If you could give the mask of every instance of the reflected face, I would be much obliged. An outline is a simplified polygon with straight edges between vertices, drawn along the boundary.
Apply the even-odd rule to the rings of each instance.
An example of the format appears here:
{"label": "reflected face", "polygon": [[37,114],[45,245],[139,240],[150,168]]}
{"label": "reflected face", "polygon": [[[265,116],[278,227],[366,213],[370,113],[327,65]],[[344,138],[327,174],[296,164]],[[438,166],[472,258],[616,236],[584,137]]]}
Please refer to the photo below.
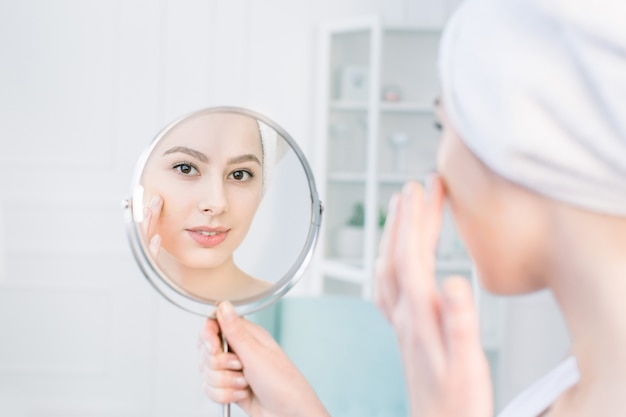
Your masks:
{"label": "reflected face", "polygon": [[142,180],[145,191],[145,205],[156,193],[163,198],[163,207],[154,231],[161,236],[161,247],[183,265],[192,268],[214,268],[231,259],[234,252],[246,236],[262,197],[263,173],[263,149],[257,121],[244,115],[226,113],[209,113],[188,121],[176,127],[165,136],[155,148],[146,164]]}

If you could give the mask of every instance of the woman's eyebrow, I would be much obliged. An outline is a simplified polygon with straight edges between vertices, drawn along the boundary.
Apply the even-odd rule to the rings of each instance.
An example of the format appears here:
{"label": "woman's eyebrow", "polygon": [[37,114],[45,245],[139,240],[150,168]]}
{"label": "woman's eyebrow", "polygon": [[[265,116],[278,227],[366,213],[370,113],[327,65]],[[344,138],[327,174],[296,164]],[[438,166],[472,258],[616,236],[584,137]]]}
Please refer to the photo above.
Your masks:
{"label": "woman's eyebrow", "polygon": [[261,165],[261,163],[257,156],[253,154],[245,154],[229,159],[227,163],[230,164],[236,164],[250,161],[255,162]]}
{"label": "woman's eyebrow", "polygon": [[166,151],[163,155],[164,156],[168,154],[179,152],[187,154],[203,162],[208,162],[208,158],[202,153],[196,150],[183,146],[176,146]]}

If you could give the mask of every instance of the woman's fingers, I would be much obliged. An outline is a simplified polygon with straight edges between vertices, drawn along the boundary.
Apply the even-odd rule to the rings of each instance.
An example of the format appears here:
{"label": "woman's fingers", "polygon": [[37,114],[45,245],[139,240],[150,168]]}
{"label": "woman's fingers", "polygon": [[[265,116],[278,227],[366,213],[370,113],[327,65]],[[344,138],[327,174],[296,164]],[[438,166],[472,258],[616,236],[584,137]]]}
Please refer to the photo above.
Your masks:
{"label": "woman's fingers", "polygon": [[397,314],[397,327],[407,327],[402,337],[424,353],[435,368],[441,369],[444,358],[441,323],[440,299],[435,279],[435,251],[441,213],[437,211],[441,206],[427,201],[423,186],[414,182],[408,182],[403,189],[398,233],[394,256],[400,291],[405,294],[406,308]]}
{"label": "woman's fingers", "polygon": [[221,339],[219,335],[220,330],[216,319],[207,319],[201,329],[198,340],[198,347],[202,349],[208,353],[214,355],[221,351]]}
{"label": "woman's fingers", "polygon": [[149,246],[149,251],[151,255],[154,259],[157,259],[158,257],[159,252],[161,243],[161,239],[160,235],[155,235],[150,239]]}
{"label": "woman's fingers", "polygon": [[374,281],[374,300],[379,309],[381,310],[388,320],[391,320],[391,312],[397,300],[398,294],[398,285],[393,262],[394,243],[396,239],[397,229],[397,213],[400,203],[398,194],[394,194],[391,199],[389,206],[387,220],[385,224],[379,247],[379,254],[376,263]]}
{"label": "woman's fingers", "polygon": [[155,232],[157,223],[160,216],[163,205],[163,200],[159,194],[155,194],[152,198],[148,207],[150,214],[150,220],[148,223],[148,231],[147,229],[148,236],[153,236]]}
{"label": "woman's fingers", "polygon": [[482,352],[480,338],[478,315],[475,306],[470,283],[464,277],[456,276],[445,279],[442,289],[443,294],[444,326],[444,333],[446,348],[449,360],[456,365],[464,366],[474,364],[477,351]]}
{"label": "woman's fingers", "polygon": [[236,352],[241,353],[242,357],[249,355],[254,356],[255,352],[250,350],[262,343],[257,339],[258,329],[252,330],[255,326],[238,316],[231,303],[227,301],[220,304],[217,311],[217,318],[222,332],[232,349]]}
{"label": "woman's fingers", "polygon": [[161,243],[161,235],[155,234],[156,226],[162,210],[163,204],[163,200],[160,196],[155,194],[152,198],[148,206],[144,208],[144,218],[142,222],[142,227],[145,238],[148,242],[148,249],[153,258],[157,259]]}
{"label": "woman's fingers", "polygon": [[406,184],[396,203],[395,217],[385,232],[376,271],[376,301],[395,329],[403,359],[409,390],[411,407],[421,415],[463,415],[467,404],[477,404],[482,409],[489,410],[490,400],[483,395],[489,388],[489,372],[484,354],[481,349],[477,316],[474,306],[469,283],[461,277],[447,281],[442,289],[438,288],[435,271],[436,252],[442,220],[445,197],[445,188],[441,178],[436,176],[431,178],[427,192],[419,183],[411,182]]}
{"label": "woman's fingers", "polygon": [[236,354],[230,352],[213,354],[206,350],[201,349],[201,356],[200,371],[204,373],[204,369],[221,370],[242,371],[243,367],[241,362]]}
{"label": "woman's fingers", "polygon": [[442,290],[443,296],[443,323],[447,357],[450,380],[448,388],[457,393],[456,400],[459,405],[467,409],[467,404],[476,404],[476,409],[485,410],[484,415],[490,415],[492,400],[492,390],[489,366],[481,344],[478,317],[469,281],[462,277],[451,277],[444,282]]}
{"label": "woman's fingers", "polygon": [[159,195],[155,194],[150,201],[150,202],[144,209],[144,217],[142,221],[142,228],[144,233],[148,240],[154,235],[156,228],[157,223],[162,210],[163,204],[163,199]]}
{"label": "woman's fingers", "polygon": [[203,373],[204,369],[223,370],[242,371],[243,367],[236,354],[232,352],[222,352],[221,338],[219,334],[219,327],[216,319],[207,319],[200,333],[198,340],[198,347],[201,353],[201,358],[200,369]]}
{"label": "woman's fingers", "polygon": [[204,391],[206,396],[210,399],[215,402],[224,404],[231,403],[236,403],[242,401],[250,396],[250,391],[248,388],[244,389],[222,388],[217,387],[213,386],[206,381],[204,383]]}
{"label": "woman's fingers", "polygon": [[434,273],[434,268],[436,240],[434,245],[430,244],[433,236],[425,234],[433,230],[428,224],[433,221],[437,223],[437,217],[441,214],[435,212],[427,203],[423,187],[415,182],[408,182],[402,190],[402,203],[400,212],[399,229],[394,257],[396,271],[399,275],[400,285],[412,288],[416,291],[415,295],[422,297],[431,295],[435,290]]}
{"label": "woman's fingers", "polygon": [[439,175],[434,175],[430,177],[426,186],[426,206],[424,218],[424,232],[423,236],[425,248],[429,254],[435,255],[439,238],[443,216],[443,212],[445,201],[445,191],[443,181]]}
{"label": "woman's fingers", "polygon": [[241,371],[215,370],[207,367],[203,370],[204,380],[206,384],[217,389],[236,390],[243,390],[248,387],[248,383]]}
{"label": "woman's fingers", "polygon": [[205,394],[212,400],[219,403],[225,403],[238,402],[248,398],[250,394],[247,380],[243,374],[243,367],[239,359],[235,353],[222,351],[219,325],[215,319],[207,319],[200,333],[198,344],[201,354],[200,372],[203,377]]}

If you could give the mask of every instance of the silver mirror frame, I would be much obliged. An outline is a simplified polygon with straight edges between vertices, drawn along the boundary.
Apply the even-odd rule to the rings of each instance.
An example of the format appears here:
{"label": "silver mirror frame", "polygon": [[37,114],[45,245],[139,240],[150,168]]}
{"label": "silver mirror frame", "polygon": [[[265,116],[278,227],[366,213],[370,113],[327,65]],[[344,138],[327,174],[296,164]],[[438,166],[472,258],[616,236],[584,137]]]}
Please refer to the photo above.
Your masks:
{"label": "silver mirror frame", "polygon": [[134,221],[133,210],[133,194],[140,181],[147,159],[159,141],[176,126],[188,119],[205,113],[220,112],[234,113],[248,116],[261,121],[273,129],[289,144],[301,163],[306,175],[310,192],[311,206],[311,215],[309,223],[309,230],[303,247],[297,259],[290,269],[274,284],[267,290],[255,296],[232,302],[238,314],[243,315],[250,314],[270,305],[275,302],[286,293],[301,279],[313,256],[314,249],[318,241],[322,219],[323,207],[320,201],[312,171],[304,155],[298,145],[286,131],[275,122],[265,116],[248,109],[237,107],[210,107],[189,114],[173,122],[160,132],[140,157],[135,168],[129,195],[122,202],[126,226],[127,236],[135,259],[147,280],[163,297],[173,304],[189,312],[206,317],[214,317],[217,304],[201,300],[183,292],[174,286],[164,278],[147,254],[147,249],[141,238],[138,224]]}

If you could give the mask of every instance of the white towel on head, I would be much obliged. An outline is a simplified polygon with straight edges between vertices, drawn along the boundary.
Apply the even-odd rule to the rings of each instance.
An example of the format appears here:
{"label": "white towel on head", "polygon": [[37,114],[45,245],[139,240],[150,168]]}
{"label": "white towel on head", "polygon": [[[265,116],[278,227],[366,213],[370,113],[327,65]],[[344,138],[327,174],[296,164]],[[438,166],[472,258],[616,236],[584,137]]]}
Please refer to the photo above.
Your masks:
{"label": "white towel on head", "polygon": [[289,149],[289,145],[287,143],[275,130],[264,123],[258,120],[258,125],[262,143],[263,155],[263,195],[265,195],[273,178],[275,169],[277,165],[285,154]]}
{"label": "white towel on head", "polygon": [[454,127],[461,138],[477,157],[499,175],[546,196],[593,211],[626,216],[626,0],[465,0],[446,27],[441,44],[439,66],[444,105]]}

